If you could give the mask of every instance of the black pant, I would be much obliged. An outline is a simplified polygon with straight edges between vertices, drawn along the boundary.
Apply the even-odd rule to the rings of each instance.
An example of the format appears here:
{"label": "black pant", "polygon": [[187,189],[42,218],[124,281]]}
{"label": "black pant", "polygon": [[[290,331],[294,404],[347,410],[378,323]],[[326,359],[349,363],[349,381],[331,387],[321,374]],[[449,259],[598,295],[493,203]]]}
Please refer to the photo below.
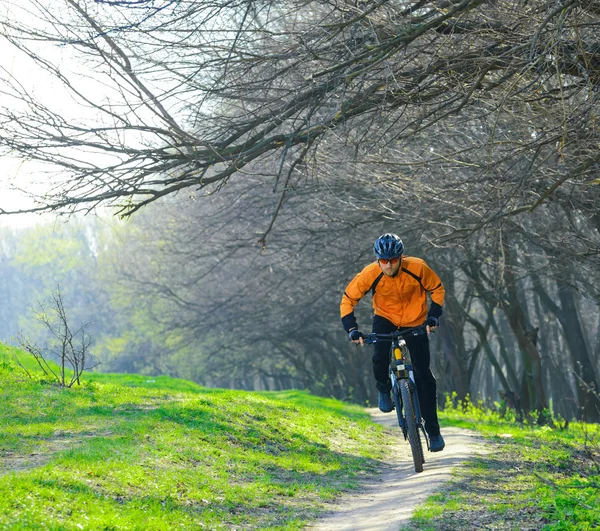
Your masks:
{"label": "black pant", "polygon": [[[431,436],[439,436],[440,430],[437,414],[437,403],[436,380],[430,369],[430,353],[428,336],[424,334],[417,336],[409,335],[404,337],[410,353],[421,410],[427,433]],[[389,377],[389,361],[391,341],[379,341],[374,344],[373,365],[373,370],[376,381],[377,389],[382,392],[388,392],[392,389]],[[400,329],[388,320],[375,314],[372,329],[373,333],[388,333]]]}

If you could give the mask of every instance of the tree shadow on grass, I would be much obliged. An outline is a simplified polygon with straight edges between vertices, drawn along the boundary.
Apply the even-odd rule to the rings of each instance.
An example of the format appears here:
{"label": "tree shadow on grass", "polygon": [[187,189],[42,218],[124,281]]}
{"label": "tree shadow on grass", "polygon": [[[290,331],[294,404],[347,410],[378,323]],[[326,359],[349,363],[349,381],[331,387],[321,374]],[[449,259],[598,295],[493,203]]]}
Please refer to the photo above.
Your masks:
{"label": "tree shadow on grass", "polygon": [[439,531],[490,530],[499,531],[538,531],[550,522],[545,513],[539,506],[540,499],[536,491],[537,482],[532,475],[536,467],[543,466],[543,462],[527,461],[522,458],[516,447],[518,441],[495,441],[495,449],[484,456],[479,456],[456,471],[457,477],[430,499],[436,508],[430,510],[435,516],[427,516],[423,509],[424,517],[417,517],[408,525],[403,527],[402,531],[432,530]]}

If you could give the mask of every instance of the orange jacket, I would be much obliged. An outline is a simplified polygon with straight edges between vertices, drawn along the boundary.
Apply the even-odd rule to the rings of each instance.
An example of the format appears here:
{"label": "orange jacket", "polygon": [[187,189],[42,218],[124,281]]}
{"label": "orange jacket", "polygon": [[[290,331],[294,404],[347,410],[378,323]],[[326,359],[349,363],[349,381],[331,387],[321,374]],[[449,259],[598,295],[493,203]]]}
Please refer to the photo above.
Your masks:
{"label": "orange jacket", "polygon": [[444,302],[445,290],[442,283],[437,275],[422,259],[413,257],[403,257],[399,271],[394,277],[389,277],[383,274],[378,262],[371,263],[355,276],[345,289],[340,306],[340,312],[344,326],[347,331],[352,328],[357,326],[354,314],[354,308],[362,298],[372,287],[377,278],[382,275],[376,285],[372,302],[375,314],[383,317],[399,327],[414,327],[423,324],[427,316],[427,293],[431,294],[432,306],[430,313],[437,317],[442,313],[441,308]]}

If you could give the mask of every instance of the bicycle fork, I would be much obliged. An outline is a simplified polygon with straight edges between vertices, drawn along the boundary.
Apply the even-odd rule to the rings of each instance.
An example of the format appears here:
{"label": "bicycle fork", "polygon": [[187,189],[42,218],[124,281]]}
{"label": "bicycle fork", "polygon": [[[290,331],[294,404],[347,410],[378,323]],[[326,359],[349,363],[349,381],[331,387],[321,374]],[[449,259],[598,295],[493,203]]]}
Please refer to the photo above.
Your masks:
{"label": "bicycle fork", "polygon": [[428,452],[430,448],[429,438],[424,428],[414,375],[411,365],[405,363],[405,357],[402,351],[402,345],[394,345],[393,352],[396,364],[396,370],[391,372],[391,379],[398,421],[400,427],[406,440],[408,436],[407,431],[405,418],[403,412],[404,411],[402,401],[399,385],[400,380],[404,379],[408,380],[415,414],[416,423],[423,434],[425,439]]}

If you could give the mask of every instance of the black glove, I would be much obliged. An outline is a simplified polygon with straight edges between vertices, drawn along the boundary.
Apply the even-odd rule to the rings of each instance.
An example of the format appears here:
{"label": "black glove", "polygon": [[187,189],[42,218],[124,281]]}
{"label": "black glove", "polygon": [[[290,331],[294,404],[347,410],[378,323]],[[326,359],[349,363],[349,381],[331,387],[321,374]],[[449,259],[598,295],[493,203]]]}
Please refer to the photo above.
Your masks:
{"label": "black glove", "polygon": [[355,341],[365,337],[358,329],[353,329],[355,330],[350,331],[348,335],[349,335],[349,339],[352,341]]}
{"label": "black glove", "polygon": [[438,318],[433,316],[429,316],[424,324],[432,328],[434,327],[438,327],[439,325],[439,320]]}

